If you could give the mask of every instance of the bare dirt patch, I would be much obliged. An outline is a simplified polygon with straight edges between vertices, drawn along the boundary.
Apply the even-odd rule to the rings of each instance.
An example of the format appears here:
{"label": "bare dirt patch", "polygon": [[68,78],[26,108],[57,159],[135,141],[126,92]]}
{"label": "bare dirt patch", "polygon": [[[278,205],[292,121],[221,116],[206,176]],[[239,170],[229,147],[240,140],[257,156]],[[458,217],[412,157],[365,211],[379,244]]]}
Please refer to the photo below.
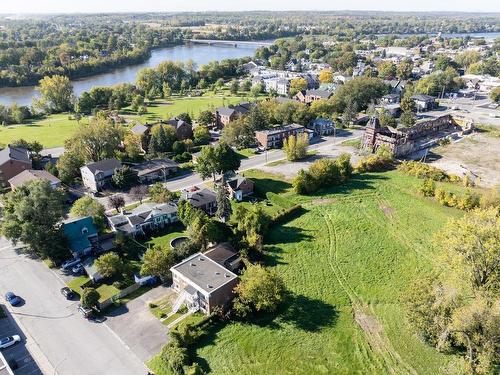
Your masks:
{"label": "bare dirt patch", "polygon": [[486,134],[477,133],[458,142],[443,147],[439,147],[431,150],[440,157],[431,162],[431,164],[448,172],[459,176],[463,176],[469,173],[479,176],[479,185],[489,187],[500,184],[500,138]]}
{"label": "bare dirt patch", "polygon": [[386,217],[391,218],[393,218],[394,214],[394,209],[390,207],[383,204],[380,204],[379,207],[384,213]]}

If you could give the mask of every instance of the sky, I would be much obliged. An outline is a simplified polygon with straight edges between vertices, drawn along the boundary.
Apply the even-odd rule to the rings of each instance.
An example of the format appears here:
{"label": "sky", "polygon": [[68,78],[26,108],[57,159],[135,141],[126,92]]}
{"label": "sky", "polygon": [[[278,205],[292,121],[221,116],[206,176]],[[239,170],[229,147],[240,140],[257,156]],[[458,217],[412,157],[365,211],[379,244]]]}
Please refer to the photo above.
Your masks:
{"label": "sky", "polygon": [[94,13],[111,12],[188,11],[211,11],[215,10],[224,11],[253,10],[370,10],[393,11],[451,11],[486,12],[500,12],[500,1],[496,0],[365,0],[316,0],[312,1],[296,0],[172,0],[39,0],[0,0],[0,13],[61,13],[90,12]]}

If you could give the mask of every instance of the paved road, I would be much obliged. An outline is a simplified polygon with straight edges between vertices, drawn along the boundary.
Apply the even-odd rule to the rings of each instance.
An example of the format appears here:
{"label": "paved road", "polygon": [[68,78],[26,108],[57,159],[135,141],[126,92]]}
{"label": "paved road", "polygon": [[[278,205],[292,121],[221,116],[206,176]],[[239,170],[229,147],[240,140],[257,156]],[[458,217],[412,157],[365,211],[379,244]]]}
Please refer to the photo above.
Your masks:
{"label": "paved road", "polygon": [[[242,159],[239,172],[242,172],[251,169],[257,169],[269,163],[285,159],[287,157],[282,149],[278,150],[272,150],[246,159]],[[349,130],[338,130],[338,133],[336,137],[327,137],[307,147],[309,151],[319,150],[341,144],[343,142],[350,139],[360,138],[364,134],[364,130],[358,129],[353,129]],[[165,185],[171,191],[177,191],[188,188],[193,186],[202,184],[204,181],[198,174],[193,172],[167,181]],[[110,214],[113,210],[108,203],[108,198],[98,198],[96,199],[108,209],[107,213]],[[137,203],[130,199],[127,194],[120,194],[125,197],[126,205]]]}
{"label": "paved road", "polygon": [[0,295],[10,290],[21,296],[26,301],[23,306],[16,308],[8,307],[14,318],[26,335],[26,343],[34,346],[37,350],[30,351],[37,363],[48,362],[49,371],[43,370],[45,374],[74,375],[137,375],[146,374],[147,370],[140,359],[126,347],[124,343],[104,324],[91,323],[84,319],[76,310],[76,302],[65,300],[59,291],[63,284],[52,271],[39,261],[31,259],[23,255],[18,255],[8,241],[0,237]]}

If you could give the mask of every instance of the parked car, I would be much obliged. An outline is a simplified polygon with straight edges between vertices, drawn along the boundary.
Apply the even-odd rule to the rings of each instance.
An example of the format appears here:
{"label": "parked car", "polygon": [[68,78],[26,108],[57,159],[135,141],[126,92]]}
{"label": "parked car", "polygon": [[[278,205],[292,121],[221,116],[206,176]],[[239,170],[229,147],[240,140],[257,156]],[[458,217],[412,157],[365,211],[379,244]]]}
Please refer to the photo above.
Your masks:
{"label": "parked car", "polygon": [[61,269],[63,271],[67,271],[71,270],[74,266],[81,262],[82,261],[78,258],[74,258],[76,259],[71,259],[66,261],[62,264]]}
{"label": "parked car", "polygon": [[5,296],[6,301],[10,303],[11,306],[15,306],[19,305],[22,301],[22,299],[18,296],[16,295],[12,292],[7,292]]}
{"label": "parked car", "polygon": [[82,264],[80,263],[76,265],[72,268],[72,273],[76,276],[82,275],[84,272],[84,268]]}
{"label": "parked car", "polygon": [[85,307],[79,304],[77,309],[83,317],[88,319],[92,317],[94,312],[92,311],[94,310]]}
{"label": "parked car", "polygon": [[21,341],[21,339],[19,335],[14,335],[12,336],[11,336],[0,339],[0,349],[4,349],[9,347],[15,345],[16,343]]}
{"label": "parked car", "polygon": [[76,296],[75,292],[68,287],[64,287],[60,290],[62,295],[66,297],[66,299],[71,300]]}

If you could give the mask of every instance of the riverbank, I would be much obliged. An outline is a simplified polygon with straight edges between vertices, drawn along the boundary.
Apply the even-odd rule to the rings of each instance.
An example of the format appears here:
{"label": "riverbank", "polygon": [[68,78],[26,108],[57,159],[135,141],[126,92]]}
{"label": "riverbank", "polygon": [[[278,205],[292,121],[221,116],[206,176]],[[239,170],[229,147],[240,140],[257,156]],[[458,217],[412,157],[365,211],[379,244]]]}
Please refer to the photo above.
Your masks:
{"label": "riverbank", "polygon": [[[144,68],[152,68],[165,61],[172,61],[185,62],[192,61],[196,67],[215,61],[220,61],[226,59],[231,59],[242,58],[248,56],[253,56],[259,44],[251,45],[232,46],[216,45],[200,45],[182,44],[177,46],[156,49],[152,50],[149,58],[142,63],[114,68],[106,73],[92,75],[82,79],[72,80],[74,94],[78,96],[85,91],[89,91],[92,87],[101,86],[110,86],[121,83],[133,83],[135,82],[138,71]],[[35,86],[23,86],[21,87],[6,87],[0,88],[0,104],[9,105],[14,104],[31,106],[33,98],[38,96]]]}

